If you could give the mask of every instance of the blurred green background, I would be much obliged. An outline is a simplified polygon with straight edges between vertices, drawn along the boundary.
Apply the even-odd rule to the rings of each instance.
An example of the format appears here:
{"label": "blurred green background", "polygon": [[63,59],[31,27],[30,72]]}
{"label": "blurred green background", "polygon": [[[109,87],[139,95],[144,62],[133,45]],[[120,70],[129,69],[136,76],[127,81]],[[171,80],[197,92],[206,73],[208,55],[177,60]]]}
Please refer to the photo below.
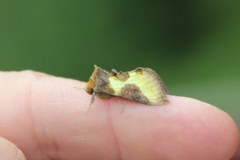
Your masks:
{"label": "blurred green background", "polygon": [[193,97],[217,106],[231,115],[240,126],[239,112],[240,69],[240,8],[240,1],[194,0],[176,1],[172,0],[164,1],[146,1],[142,0],[136,1],[123,0],[119,1],[104,0],[100,1],[82,0],[50,0],[32,1],[0,0],[0,70],[20,70],[31,69],[59,76],[87,81],[93,70],[93,65],[96,64],[107,70],[114,68],[118,70],[126,71],[134,69],[139,66],[152,68],[158,72],[168,87],[170,94]]}

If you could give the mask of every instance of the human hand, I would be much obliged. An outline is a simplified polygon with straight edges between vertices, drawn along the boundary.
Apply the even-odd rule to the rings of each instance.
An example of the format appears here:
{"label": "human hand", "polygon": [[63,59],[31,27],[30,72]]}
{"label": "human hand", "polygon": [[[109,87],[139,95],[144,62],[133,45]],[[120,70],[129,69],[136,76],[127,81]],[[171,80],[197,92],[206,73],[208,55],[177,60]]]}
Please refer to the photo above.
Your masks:
{"label": "human hand", "polygon": [[[85,83],[73,80],[51,76],[45,74],[29,71],[21,72],[0,72],[0,137],[0,156],[0,160],[26,160],[21,152],[22,150],[28,160],[44,160],[105,159],[128,159],[132,160],[151,159],[175,160],[173,159],[196,160],[227,160],[231,158],[237,148],[238,142],[238,130],[234,122],[229,115],[217,108],[208,104],[190,98],[174,96],[168,96],[170,103],[160,106],[148,106],[122,99],[116,101],[114,98],[105,100],[97,98],[93,104],[89,112],[86,114],[91,98],[83,89],[76,89],[76,87],[83,87]],[[122,108],[124,104],[124,110],[121,114]]]}

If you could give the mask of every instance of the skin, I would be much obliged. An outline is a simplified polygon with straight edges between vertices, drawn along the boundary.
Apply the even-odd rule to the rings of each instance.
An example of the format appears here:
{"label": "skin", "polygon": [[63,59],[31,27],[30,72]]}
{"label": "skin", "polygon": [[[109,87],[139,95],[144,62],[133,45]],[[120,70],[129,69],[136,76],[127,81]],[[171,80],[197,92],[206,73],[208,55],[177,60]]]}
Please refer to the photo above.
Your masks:
{"label": "skin", "polygon": [[[0,72],[0,137],[0,160],[53,160],[106,159],[142,160],[146,159],[169,160],[181,159],[188,160],[228,160],[232,157],[236,150],[238,145],[239,135],[236,125],[230,116],[218,108],[197,100],[185,97],[173,96],[168,96],[170,103],[160,106],[148,106],[120,98],[103,99],[95,98],[95,101],[87,114],[86,112],[91,100],[91,95],[89,95],[82,89],[85,83],[74,80],[56,77],[40,73],[29,71],[23,71],[21,72]],[[121,114],[122,106],[124,109]]]}

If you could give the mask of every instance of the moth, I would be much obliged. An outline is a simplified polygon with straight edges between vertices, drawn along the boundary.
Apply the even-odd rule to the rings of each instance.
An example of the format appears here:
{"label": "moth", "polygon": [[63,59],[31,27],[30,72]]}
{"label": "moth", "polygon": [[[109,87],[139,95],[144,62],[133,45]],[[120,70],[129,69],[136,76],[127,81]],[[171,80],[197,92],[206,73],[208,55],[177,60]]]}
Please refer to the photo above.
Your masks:
{"label": "moth", "polygon": [[94,64],[94,70],[86,85],[84,89],[88,94],[92,95],[91,103],[89,109],[94,101],[95,96],[100,97],[98,98],[106,99],[114,97],[121,97],[126,99],[135,101],[143,104],[150,105],[160,105],[169,101],[166,96],[167,90],[165,85],[160,77],[156,72],[149,68],[138,67],[137,69],[131,71],[123,72],[117,72],[114,68],[110,73],[99,67]]}

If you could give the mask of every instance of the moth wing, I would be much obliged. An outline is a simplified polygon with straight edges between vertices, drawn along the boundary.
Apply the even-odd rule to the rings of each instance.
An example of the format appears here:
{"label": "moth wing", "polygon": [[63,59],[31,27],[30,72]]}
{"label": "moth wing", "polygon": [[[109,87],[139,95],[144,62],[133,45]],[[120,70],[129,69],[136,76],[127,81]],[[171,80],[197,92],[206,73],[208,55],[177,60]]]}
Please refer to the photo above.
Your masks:
{"label": "moth wing", "polygon": [[[118,78],[118,76],[113,76],[109,77],[110,85],[109,87],[113,88],[114,92],[114,96],[119,96],[124,98],[133,100],[137,101],[141,103],[152,105],[159,105],[164,103],[168,101],[166,95],[167,90],[163,82],[156,72],[148,68],[136,68],[138,69],[132,71],[126,72],[129,75],[128,78],[123,80]],[[140,90],[137,93],[137,95],[130,96],[126,95],[124,88],[128,87],[134,90],[134,87]]]}

